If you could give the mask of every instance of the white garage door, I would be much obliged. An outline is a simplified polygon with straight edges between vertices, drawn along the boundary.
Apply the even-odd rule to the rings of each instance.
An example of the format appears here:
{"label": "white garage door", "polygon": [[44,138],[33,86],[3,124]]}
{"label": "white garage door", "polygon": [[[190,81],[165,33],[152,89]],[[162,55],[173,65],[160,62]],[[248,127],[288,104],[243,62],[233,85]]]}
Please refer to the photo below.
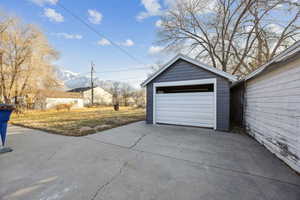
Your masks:
{"label": "white garage door", "polygon": [[155,101],[155,118],[157,123],[164,123],[169,124],[184,125],[204,127],[214,127],[214,92],[194,92],[190,93],[174,93],[156,94]]}

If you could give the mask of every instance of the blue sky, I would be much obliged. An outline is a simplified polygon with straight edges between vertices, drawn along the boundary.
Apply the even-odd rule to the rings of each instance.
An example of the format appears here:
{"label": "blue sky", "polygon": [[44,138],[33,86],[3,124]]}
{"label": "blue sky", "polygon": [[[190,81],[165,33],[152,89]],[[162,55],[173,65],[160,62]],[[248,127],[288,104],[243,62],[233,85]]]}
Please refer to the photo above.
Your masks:
{"label": "blue sky", "polygon": [[[162,46],[156,43],[157,39],[156,32],[159,27],[160,16],[166,8],[172,7],[176,0],[76,0],[0,0],[0,8],[10,14],[17,15],[26,23],[30,23],[38,25],[47,36],[50,43],[54,48],[60,52],[60,58],[55,64],[71,71],[81,73],[87,75],[90,69],[90,64],[92,60],[95,64],[96,72],[111,71],[115,71],[121,69],[148,67],[150,69],[142,70],[134,70],[109,73],[98,73],[97,75],[100,79],[107,80],[116,80],[128,82],[136,86],[140,84],[151,71],[149,65],[154,64],[158,61],[163,64],[171,56],[161,52]],[[115,47],[108,41],[104,38],[96,34],[74,18],[57,4],[61,4],[77,15],[95,29],[102,33],[114,42],[118,44],[124,49],[139,60],[143,62],[146,66],[132,59]],[[280,32],[282,28],[275,24],[270,24],[270,28]],[[276,13],[277,16],[285,20],[289,18],[286,13],[282,14]],[[209,5],[214,5],[214,1],[212,0]]]}
{"label": "blue sky", "polygon": [[[18,16],[26,23],[30,23],[38,25],[46,34],[51,45],[60,52],[60,57],[56,64],[74,72],[87,73],[90,69],[90,64],[91,60],[95,63],[97,72],[115,70],[127,68],[145,67],[132,59],[112,45],[107,41],[90,30],[57,5],[57,0],[2,0],[0,6],[4,11]],[[60,3],[87,22],[93,27],[105,35],[147,65],[154,63],[158,60],[164,60],[159,51],[161,47],[154,43],[156,40],[157,21],[159,20],[159,14],[165,5],[157,0],[111,0],[107,1],[93,0],[78,1],[68,0],[59,0]],[[101,79],[120,80],[128,81],[134,84],[141,82],[151,70],[140,70],[115,73],[99,73],[98,75]]]}

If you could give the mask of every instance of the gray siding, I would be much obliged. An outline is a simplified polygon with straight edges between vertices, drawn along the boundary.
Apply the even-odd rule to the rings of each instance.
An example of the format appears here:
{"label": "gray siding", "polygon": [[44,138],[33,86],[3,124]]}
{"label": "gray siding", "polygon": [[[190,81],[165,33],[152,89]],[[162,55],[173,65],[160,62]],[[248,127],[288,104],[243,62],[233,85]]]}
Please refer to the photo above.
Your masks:
{"label": "gray siding", "polygon": [[230,115],[230,84],[226,79],[219,77],[217,77],[217,129],[220,130],[229,130],[230,122],[229,123]]}
{"label": "gray siding", "polygon": [[204,69],[202,69],[192,64],[182,60],[179,60],[171,66],[147,85],[147,105],[146,112],[147,110],[146,121],[148,123],[153,123],[153,83],[161,82],[178,81],[192,80],[213,78],[217,78],[217,130],[228,130],[229,126],[230,90],[230,84],[228,80],[215,74]]}

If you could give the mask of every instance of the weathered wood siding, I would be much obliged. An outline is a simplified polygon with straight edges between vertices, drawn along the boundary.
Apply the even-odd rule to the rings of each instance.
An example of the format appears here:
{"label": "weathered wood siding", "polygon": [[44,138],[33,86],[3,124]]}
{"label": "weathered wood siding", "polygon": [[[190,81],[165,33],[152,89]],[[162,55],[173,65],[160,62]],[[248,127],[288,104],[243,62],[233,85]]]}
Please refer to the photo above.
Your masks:
{"label": "weathered wood siding", "polygon": [[244,115],[246,131],[272,152],[276,154],[280,158],[290,166],[297,171],[300,172],[300,163],[299,159],[300,155],[300,60],[298,59],[286,64],[282,65],[276,69],[263,74],[246,82]]}
{"label": "weathered wood siding", "polygon": [[153,123],[153,83],[173,81],[181,81],[202,79],[217,78],[217,130],[229,130],[230,96],[230,82],[226,79],[209,71],[200,68],[188,62],[181,60],[179,60],[176,62],[165,71],[153,80],[147,85],[147,90],[146,123]]}

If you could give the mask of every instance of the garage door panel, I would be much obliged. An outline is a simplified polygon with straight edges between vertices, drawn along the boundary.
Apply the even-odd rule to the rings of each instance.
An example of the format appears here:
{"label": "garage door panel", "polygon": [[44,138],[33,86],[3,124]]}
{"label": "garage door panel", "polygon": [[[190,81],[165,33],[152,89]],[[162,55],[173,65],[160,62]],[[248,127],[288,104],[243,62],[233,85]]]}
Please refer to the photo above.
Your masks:
{"label": "garage door panel", "polygon": [[212,120],[207,119],[207,120],[202,119],[201,122],[197,119],[188,118],[182,119],[184,118],[168,117],[163,117],[158,119],[160,119],[159,123],[160,122],[166,121],[179,122],[186,124],[192,123],[196,124],[194,123],[205,124],[210,124],[214,121]]}
{"label": "garage door panel", "polygon": [[[187,99],[180,99],[182,100],[176,99],[178,100],[172,99],[168,99],[170,100],[158,100],[157,103],[166,104],[170,104],[170,101],[172,101],[172,103],[177,104],[186,105],[187,101]],[[188,103],[190,103],[192,105],[197,105],[195,104],[204,105],[211,105],[211,103],[209,103],[213,100],[210,98],[211,99],[196,100],[192,100],[188,99]]]}
{"label": "garage door panel", "polygon": [[164,95],[163,97],[161,94],[156,95],[160,97],[159,98],[158,100],[162,100],[161,101],[173,99],[174,100],[182,100],[188,98],[190,99],[188,100],[195,101],[200,101],[211,100],[215,97],[213,96],[192,96],[188,95],[178,96],[169,96],[169,97]]}
{"label": "garage door panel", "polygon": [[158,109],[155,111],[159,113],[157,114],[163,115],[167,114],[171,115],[178,114],[182,116],[182,114],[193,115],[201,116],[205,115],[210,116],[214,116],[212,111],[214,110],[213,107],[209,108],[203,107],[204,108],[199,107],[192,109],[194,108],[189,108],[175,107],[174,109],[170,108],[164,108]]}
{"label": "garage door panel", "polygon": [[210,113],[206,113],[190,112],[185,112],[187,113],[181,112],[160,112],[160,115],[157,117],[158,119],[163,118],[181,118],[184,113],[185,116],[186,114],[185,119],[190,119],[201,118],[203,120],[213,120],[214,118],[214,116]]}
{"label": "garage door panel", "polygon": [[182,125],[194,126],[201,127],[206,127],[213,128],[214,126],[210,123],[206,123],[200,122],[202,123],[197,122],[193,123],[194,122],[185,122],[170,120],[162,120],[159,122],[157,123],[167,124]]}
{"label": "garage door panel", "polygon": [[157,112],[162,112],[166,111],[172,113],[181,112],[179,113],[186,112],[197,112],[202,113],[202,112],[204,113],[211,112],[211,111],[213,108],[213,106],[204,106],[201,108],[196,108],[193,106],[189,106],[191,107],[184,107],[184,109],[181,108],[183,107],[174,107],[173,109],[163,108],[157,109]]}
{"label": "garage door panel", "polygon": [[193,93],[174,93],[160,94],[156,94],[156,122],[159,123],[175,124],[182,125],[198,126],[207,127],[214,127],[214,92],[195,92]]}
{"label": "garage door panel", "polygon": [[205,96],[203,97],[210,96],[214,96],[214,93],[212,92],[196,92],[192,93],[193,92],[189,93],[174,93],[160,94],[156,94],[162,97],[164,97],[164,96],[168,98],[173,97],[182,97],[182,95],[188,95],[190,97],[196,97],[198,98],[202,96],[202,97]]}
{"label": "garage door panel", "polygon": [[185,111],[194,111],[196,110],[200,112],[204,112],[206,111],[208,112],[212,110],[213,108],[214,110],[214,106],[210,105],[205,105],[197,104],[201,106],[198,106],[196,109],[194,105],[187,105],[177,104],[173,104],[174,108],[173,109],[168,107],[161,106],[155,110],[157,111],[164,110]]}
{"label": "garage door panel", "polygon": [[188,101],[187,103],[187,100],[183,101],[174,101],[170,102],[171,100],[170,101],[166,102],[168,101],[158,101],[155,103],[161,106],[161,107],[166,106],[170,107],[169,106],[171,103],[174,106],[180,106],[191,107],[195,108],[200,106],[201,107],[213,107],[213,105],[207,101],[205,102],[198,102]]}
{"label": "garage door panel", "polygon": [[160,97],[161,100],[170,99],[175,99],[175,100],[179,99],[183,99],[187,97],[187,95],[189,99],[192,100],[196,100],[211,99],[215,96],[211,95],[199,96],[196,96],[188,94],[181,96],[169,96],[160,94],[156,94]]}

